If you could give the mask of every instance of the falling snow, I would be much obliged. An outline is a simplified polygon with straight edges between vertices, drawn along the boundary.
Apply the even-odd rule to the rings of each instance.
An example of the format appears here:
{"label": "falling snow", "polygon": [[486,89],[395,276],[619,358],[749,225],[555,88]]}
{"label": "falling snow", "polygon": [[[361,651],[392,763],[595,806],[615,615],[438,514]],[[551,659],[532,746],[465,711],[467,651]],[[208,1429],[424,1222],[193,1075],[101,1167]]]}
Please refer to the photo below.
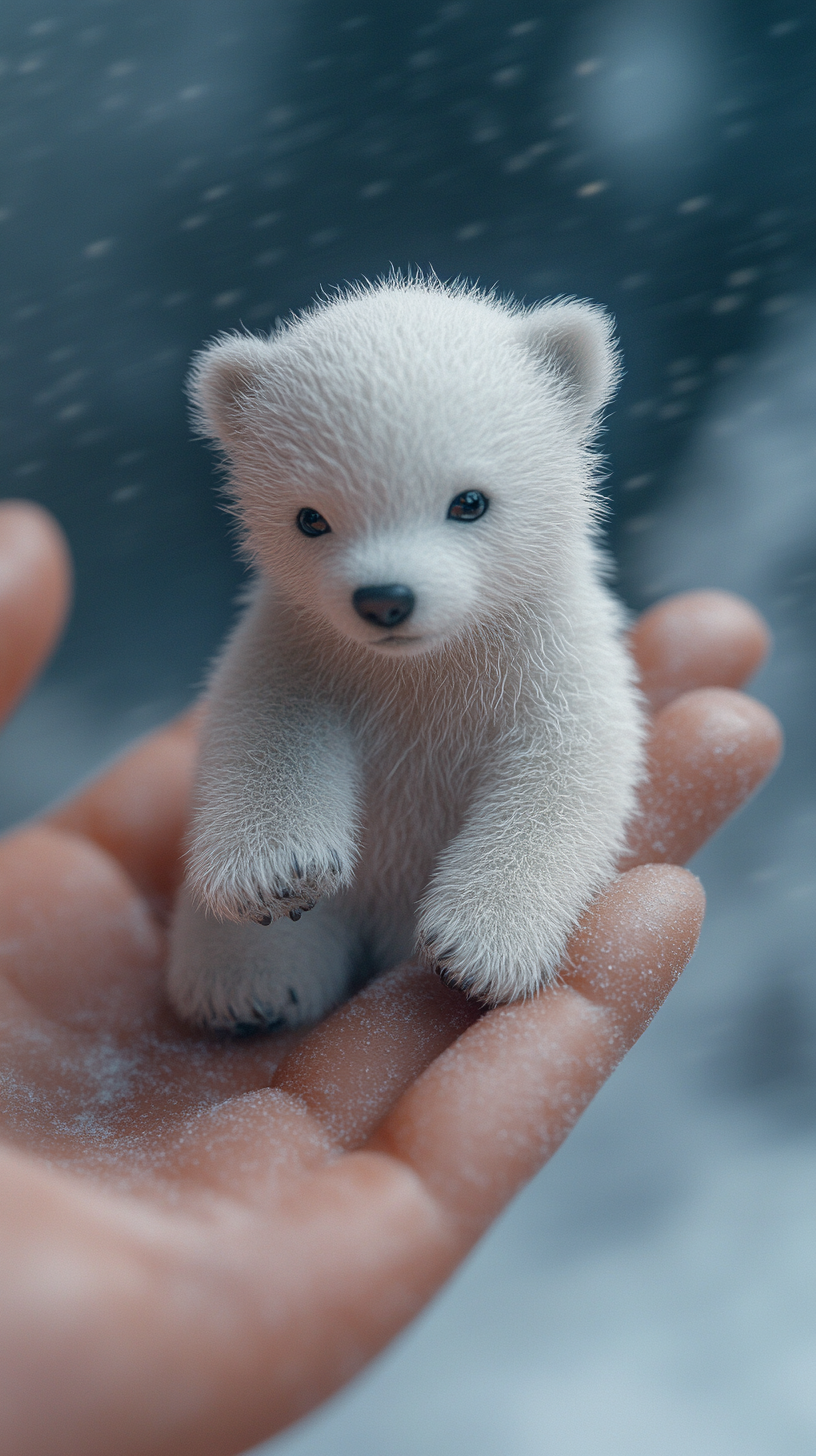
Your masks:
{"label": "falling snow", "polygon": [[[664,1011],[551,1165],[517,1203],[430,1313],[351,1391],[268,1449],[280,1456],[654,1456],[775,1456],[814,1449],[812,1187],[816,1026],[812,971],[816,806],[812,751],[816,565],[812,372],[816,341],[813,264],[813,33],[810,13],[763,0],[719,6],[557,3],[513,12],[484,2],[381,7],[359,14],[253,0],[204,6],[79,3],[51,19],[22,0],[0,22],[5,111],[0,206],[4,254],[0,307],[2,458],[9,493],[29,495],[53,509],[72,537],[79,587],[74,619],[54,664],[0,744],[0,785],[6,823],[62,793],[114,750],[190,701],[230,618],[242,573],[214,498],[212,460],[188,432],[182,383],[192,350],[221,328],[268,328],[327,285],[415,265],[476,278],[527,299],[567,293],[600,299],[618,316],[627,374],[608,425],[610,543],[618,555],[620,592],[634,608],[681,587],[706,584],[743,591],[770,615],[778,649],[758,688],[785,722],[788,758],[774,782],[699,861],[711,908],[700,952]],[[105,1052],[88,1072],[98,1109],[132,1070]]]}

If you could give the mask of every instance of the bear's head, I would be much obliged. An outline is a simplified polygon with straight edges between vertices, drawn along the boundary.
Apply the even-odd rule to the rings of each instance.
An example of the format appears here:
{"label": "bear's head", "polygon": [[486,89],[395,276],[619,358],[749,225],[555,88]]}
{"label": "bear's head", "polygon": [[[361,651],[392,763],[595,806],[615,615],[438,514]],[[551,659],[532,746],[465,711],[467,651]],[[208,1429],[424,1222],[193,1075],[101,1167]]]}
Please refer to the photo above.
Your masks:
{"label": "bear's head", "polygon": [[555,600],[565,600],[560,585],[591,537],[594,514],[592,437],[619,373],[610,317],[590,303],[560,300],[527,311],[472,290],[425,280],[395,280],[343,293],[264,337],[237,334],[219,338],[197,356],[190,379],[198,427],[222,445],[247,550],[282,595],[346,637],[397,657],[430,650],[514,612],[552,587]]}

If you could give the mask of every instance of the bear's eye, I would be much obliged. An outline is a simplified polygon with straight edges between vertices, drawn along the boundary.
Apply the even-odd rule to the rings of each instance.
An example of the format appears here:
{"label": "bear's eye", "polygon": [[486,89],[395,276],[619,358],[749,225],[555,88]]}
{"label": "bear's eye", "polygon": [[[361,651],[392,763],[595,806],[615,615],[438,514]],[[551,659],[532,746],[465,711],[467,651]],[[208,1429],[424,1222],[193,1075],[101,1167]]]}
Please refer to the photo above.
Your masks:
{"label": "bear's eye", "polygon": [[489,502],[482,492],[475,490],[468,490],[457,495],[451,502],[448,512],[448,519],[470,522],[475,520],[484,515],[488,507]]}
{"label": "bear's eye", "polygon": [[297,526],[302,533],[310,537],[315,537],[330,533],[331,527],[322,515],[316,510],[309,508],[302,508],[297,515]]}

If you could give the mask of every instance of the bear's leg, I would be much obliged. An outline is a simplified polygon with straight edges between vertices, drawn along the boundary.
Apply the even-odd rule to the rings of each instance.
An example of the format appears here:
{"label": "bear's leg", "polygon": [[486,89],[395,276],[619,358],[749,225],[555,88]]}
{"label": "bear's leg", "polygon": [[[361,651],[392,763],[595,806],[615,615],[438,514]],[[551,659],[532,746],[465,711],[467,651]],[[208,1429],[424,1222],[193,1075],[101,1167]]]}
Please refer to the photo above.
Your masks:
{"label": "bear's leg", "polygon": [[212,1029],[233,1030],[279,1026],[294,1027],[316,1022],[343,999],[352,985],[360,937],[349,914],[344,917],[337,903],[321,901],[296,924],[284,917],[267,926],[219,921],[205,911],[195,908],[185,887],[180,893],[171,934],[169,988],[170,1000],[183,1019]]}

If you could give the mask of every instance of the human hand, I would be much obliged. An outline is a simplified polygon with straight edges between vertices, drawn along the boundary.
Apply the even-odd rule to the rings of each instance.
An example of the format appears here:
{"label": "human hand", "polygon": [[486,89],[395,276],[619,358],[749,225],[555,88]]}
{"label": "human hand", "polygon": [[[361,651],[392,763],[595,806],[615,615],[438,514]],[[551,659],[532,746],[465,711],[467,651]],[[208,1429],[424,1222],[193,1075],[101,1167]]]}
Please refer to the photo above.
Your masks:
{"label": "human hand", "polygon": [[[177,883],[195,736],[194,715],[154,735],[48,820],[21,828],[0,843],[0,1032],[4,1067],[0,1303],[0,1448],[10,1456],[147,1456],[229,1456],[295,1419],[353,1376],[426,1302],[508,1201],[558,1147],[590,1099],[649,1021],[692,952],[702,916],[703,894],[694,878],[678,867],[757,786],[779,755],[779,731],[767,710],[733,690],[761,661],[768,639],[751,608],[725,595],[697,593],[664,603],[641,619],[632,636],[647,692],[657,705],[650,778],[626,873],[598,900],[573,938],[562,981],[532,999],[484,1013],[430,973],[409,964],[379,979],[313,1031],[238,1040],[194,1032],[175,1021],[163,998],[164,915]],[[9,708],[50,648],[65,609],[68,575],[64,548],[50,521],[32,507],[5,505],[0,513],[0,709]]]}

